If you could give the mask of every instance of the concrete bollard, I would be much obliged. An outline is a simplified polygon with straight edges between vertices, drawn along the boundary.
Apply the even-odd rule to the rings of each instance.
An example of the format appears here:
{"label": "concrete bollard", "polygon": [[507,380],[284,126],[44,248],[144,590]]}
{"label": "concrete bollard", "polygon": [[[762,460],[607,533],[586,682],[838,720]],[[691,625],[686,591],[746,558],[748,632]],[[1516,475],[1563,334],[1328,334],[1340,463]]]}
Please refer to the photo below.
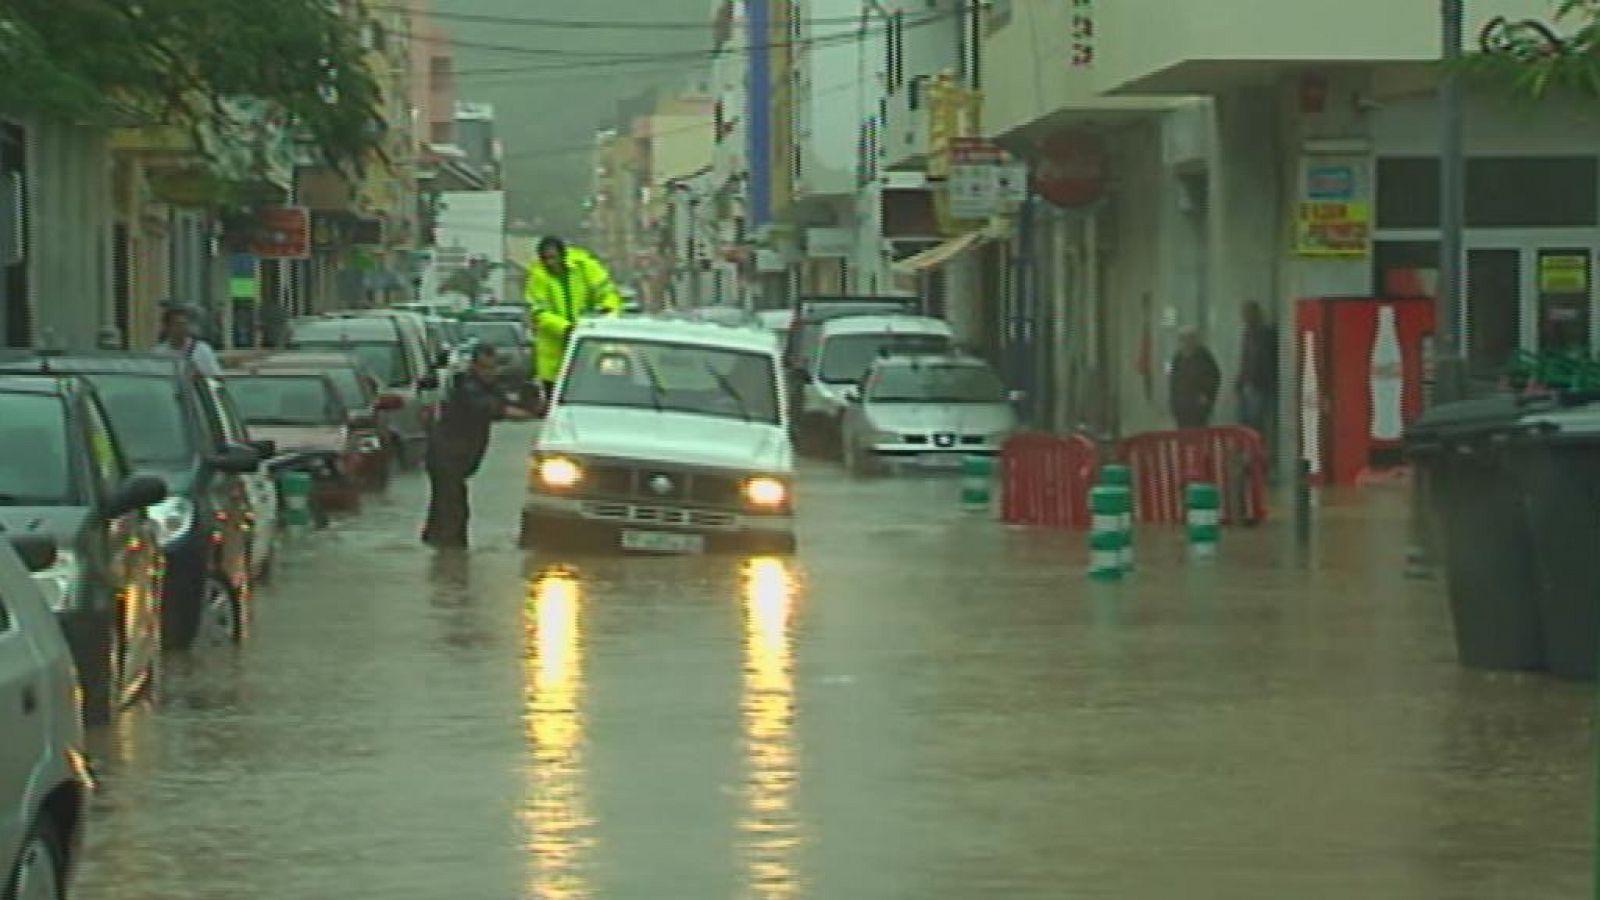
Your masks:
{"label": "concrete bollard", "polygon": [[1134,517],[1132,497],[1132,472],[1129,466],[1115,463],[1103,466],[1100,471],[1099,482],[1101,486],[1120,488],[1127,492],[1127,497],[1121,517],[1122,521],[1121,525],[1125,538],[1124,548],[1122,553],[1124,569],[1130,571],[1134,568],[1134,552],[1135,542]]}
{"label": "concrete bollard", "polygon": [[994,458],[988,456],[968,455],[962,459],[961,504],[970,512],[988,511],[991,507],[992,497],[992,486],[995,468]]}
{"label": "concrete bollard", "polygon": [[1221,492],[1217,485],[1208,483],[1190,483],[1185,490],[1187,538],[1191,557],[1197,559],[1211,559],[1217,555],[1221,528],[1220,516],[1221,502]]}
{"label": "concrete bollard", "polygon": [[278,482],[283,510],[284,525],[293,530],[308,530],[312,522],[311,499],[313,480],[311,473],[301,470],[285,470],[279,475]]}

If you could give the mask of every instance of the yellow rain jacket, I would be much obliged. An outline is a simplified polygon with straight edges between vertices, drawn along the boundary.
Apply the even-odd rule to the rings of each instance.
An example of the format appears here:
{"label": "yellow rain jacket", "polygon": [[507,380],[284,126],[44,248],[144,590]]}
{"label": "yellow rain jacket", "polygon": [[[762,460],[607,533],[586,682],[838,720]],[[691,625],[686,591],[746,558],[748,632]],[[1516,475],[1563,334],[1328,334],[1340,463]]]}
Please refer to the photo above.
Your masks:
{"label": "yellow rain jacket", "polygon": [[559,375],[569,335],[580,318],[593,314],[615,314],[621,311],[622,301],[609,274],[599,260],[587,251],[576,247],[568,247],[566,253],[566,272],[564,277],[556,277],[537,257],[531,262],[525,292],[534,327],[534,375],[540,381],[553,382]]}

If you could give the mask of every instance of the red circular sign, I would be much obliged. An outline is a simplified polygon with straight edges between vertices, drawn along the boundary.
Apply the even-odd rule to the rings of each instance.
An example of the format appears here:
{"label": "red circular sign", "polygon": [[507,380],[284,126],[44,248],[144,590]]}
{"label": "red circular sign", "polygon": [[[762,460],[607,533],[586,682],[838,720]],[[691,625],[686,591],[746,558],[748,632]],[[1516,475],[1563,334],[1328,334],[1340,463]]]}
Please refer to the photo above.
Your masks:
{"label": "red circular sign", "polygon": [[1084,207],[1098,202],[1105,195],[1109,182],[1109,158],[1104,142],[1092,133],[1078,131],[1057,134],[1044,142],[1034,174],[1034,185],[1038,194],[1054,205],[1069,208]]}

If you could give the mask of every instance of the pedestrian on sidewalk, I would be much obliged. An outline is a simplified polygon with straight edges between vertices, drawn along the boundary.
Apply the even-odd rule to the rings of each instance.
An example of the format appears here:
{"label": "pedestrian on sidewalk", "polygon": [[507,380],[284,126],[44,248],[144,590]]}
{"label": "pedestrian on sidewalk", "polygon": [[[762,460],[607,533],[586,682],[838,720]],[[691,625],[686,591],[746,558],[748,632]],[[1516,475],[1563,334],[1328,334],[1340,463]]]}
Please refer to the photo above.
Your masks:
{"label": "pedestrian on sidewalk", "polygon": [[1243,307],[1244,327],[1241,344],[1240,367],[1236,382],[1241,424],[1254,430],[1266,441],[1269,437],[1271,415],[1276,403],[1278,377],[1277,338],[1275,330],[1267,321],[1263,307],[1256,301],[1250,301]]}
{"label": "pedestrian on sidewalk", "polygon": [[511,404],[498,392],[499,364],[496,348],[488,343],[478,343],[473,349],[468,371],[454,379],[428,443],[427,467],[430,483],[430,501],[422,537],[425,543],[440,549],[463,549],[467,547],[470,514],[468,480],[477,472],[488,446],[492,424],[501,419],[524,420],[533,417],[529,411]]}
{"label": "pedestrian on sidewalk", "polygon": [[200,374],[208,378],[219,379],[223,377],[222,367],[211,345],[193,334],[193,315],[188,308],[180,306],[169,306],[163,310],[161,318],[161,339],[154,349],[155,353],[188,360]]}
{"label": "pedestrian on sidewalk", "polygon": [[1197,329],[1191,326],[1184,329],[1180,335],[1180,347],[1171,363],[1169,378],[1169,398],[1172,415],[1179,429],[1208,428],[1212,416],[1221,382],[1221,372],[1214,356],[1201,340]]}

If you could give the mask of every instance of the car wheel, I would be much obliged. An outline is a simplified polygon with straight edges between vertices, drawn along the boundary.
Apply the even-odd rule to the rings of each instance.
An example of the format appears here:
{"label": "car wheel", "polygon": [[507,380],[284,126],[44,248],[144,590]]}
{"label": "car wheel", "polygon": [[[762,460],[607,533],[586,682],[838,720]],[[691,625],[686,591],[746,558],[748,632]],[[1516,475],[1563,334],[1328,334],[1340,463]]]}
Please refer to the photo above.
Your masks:
{"label": "car wheel", "polygon": [[204,587],[196,644],[206,648],[238,643],[242,637],[241,609],[237,593],[219,574],[213,573],[207,577]]}
{"label": "car wheel", "polygon": [[51,820],[43,819],[30,834],[24,843],[9,879],[9,886],[4,896],[9,900],[66,900],[64,877],[66,860],[62,842],[58,834],[58,830]]}

